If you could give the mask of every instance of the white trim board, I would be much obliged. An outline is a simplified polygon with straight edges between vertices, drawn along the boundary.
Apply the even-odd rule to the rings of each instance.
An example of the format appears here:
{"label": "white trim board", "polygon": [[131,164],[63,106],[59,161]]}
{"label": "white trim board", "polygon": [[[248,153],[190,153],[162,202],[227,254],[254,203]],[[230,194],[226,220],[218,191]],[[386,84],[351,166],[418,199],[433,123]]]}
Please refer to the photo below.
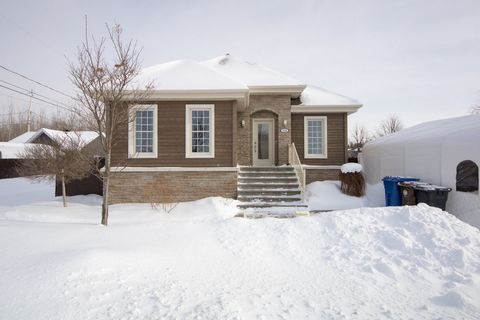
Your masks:
{"label": "white trim board", "polygon": [[111,167],[111,172],[204,172],[208,171],[213,172],[234,172],[238,171],[238,167],[130,167]]}

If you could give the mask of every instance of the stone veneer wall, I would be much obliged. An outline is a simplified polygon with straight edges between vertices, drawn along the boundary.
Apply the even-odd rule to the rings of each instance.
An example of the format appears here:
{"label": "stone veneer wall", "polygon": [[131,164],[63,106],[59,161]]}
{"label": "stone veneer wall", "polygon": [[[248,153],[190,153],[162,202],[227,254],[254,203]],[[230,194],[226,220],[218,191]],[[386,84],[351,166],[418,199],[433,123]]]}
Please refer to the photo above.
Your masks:
{"label": "stone veneer wall", "polygon": [[[276,151],[277,158],[276,165],[283,165],[288,163],[288,146],[291,141],[291,103],[290,96],[286,95],[251,95],[248,108],[244,111],[238,113],[237,124],[237,160],[240,165],[252,165],[252,115],[257,112],[262,111],[269,111],[277,115],[276,127],[274,132],[277,150]],[[287,126],[288,132],[283,133],[278,130],[284,128],[283,123],[284,119],[288,121]],[[241,127],[240,123],[243,119],[245,122],[245,127]]]}
{"label": "stone veneer wall", "polygon": [[145,172],[116,172],[112,173],[110,183],[110,203],[152,203],[192,201],[211,196],[220,196],[228,198],[236,198],[237,188],[237,171],[212,171],[200,172],[196,171],[168,172],[155,172],[147,171]]}
{"label": "stone veneer wall", "polygon": [[306,172],[306,184],[309,184],[316,181],[331,180],[339,180],[340,169],[307,169]]}

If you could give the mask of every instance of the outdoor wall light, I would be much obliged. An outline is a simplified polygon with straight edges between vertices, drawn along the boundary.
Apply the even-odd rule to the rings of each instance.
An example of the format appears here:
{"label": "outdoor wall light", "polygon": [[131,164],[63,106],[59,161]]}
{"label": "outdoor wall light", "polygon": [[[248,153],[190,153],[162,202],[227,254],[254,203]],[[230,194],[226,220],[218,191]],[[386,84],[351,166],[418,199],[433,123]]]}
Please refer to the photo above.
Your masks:
{"label": "outdoor wall light", "polygon": [[284,119],[286,120],[283,120],[283,125],[286,129],[287,128],[288,120]]}
{"label": "outdoor wall light", "polygon": [[241,120],[240,124],[242,128],[244,128],[246,124],[245,120]]}

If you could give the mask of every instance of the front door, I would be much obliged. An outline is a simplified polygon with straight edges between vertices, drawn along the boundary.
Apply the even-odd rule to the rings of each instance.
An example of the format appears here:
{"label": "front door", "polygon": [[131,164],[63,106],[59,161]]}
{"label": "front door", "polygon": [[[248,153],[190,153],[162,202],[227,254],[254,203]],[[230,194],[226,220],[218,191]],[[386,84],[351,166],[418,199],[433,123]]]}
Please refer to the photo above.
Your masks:
{"label": "front door", "polygon": [[253,141],[252,145],[253,149],[253,166],[273,166],[275,162],[274,155],[274,123],[273,119],[253,119]]}

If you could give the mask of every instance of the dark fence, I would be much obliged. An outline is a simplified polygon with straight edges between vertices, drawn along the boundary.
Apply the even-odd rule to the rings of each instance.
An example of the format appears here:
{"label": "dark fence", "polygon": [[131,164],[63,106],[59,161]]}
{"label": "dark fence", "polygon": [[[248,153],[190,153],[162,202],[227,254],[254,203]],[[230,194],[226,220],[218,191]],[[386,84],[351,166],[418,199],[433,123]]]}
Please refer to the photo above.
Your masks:
{"label": "dark fence", "polygon": [[[103,182],[96,176],[92,174],[86,178],[73,180],[67,183],[66,184],[66,196],[85,195],[92,194],[103,195]],[[62,191],[61,180],[57,179],[56,181],[55,194],[57,196],[62,196]]]}

